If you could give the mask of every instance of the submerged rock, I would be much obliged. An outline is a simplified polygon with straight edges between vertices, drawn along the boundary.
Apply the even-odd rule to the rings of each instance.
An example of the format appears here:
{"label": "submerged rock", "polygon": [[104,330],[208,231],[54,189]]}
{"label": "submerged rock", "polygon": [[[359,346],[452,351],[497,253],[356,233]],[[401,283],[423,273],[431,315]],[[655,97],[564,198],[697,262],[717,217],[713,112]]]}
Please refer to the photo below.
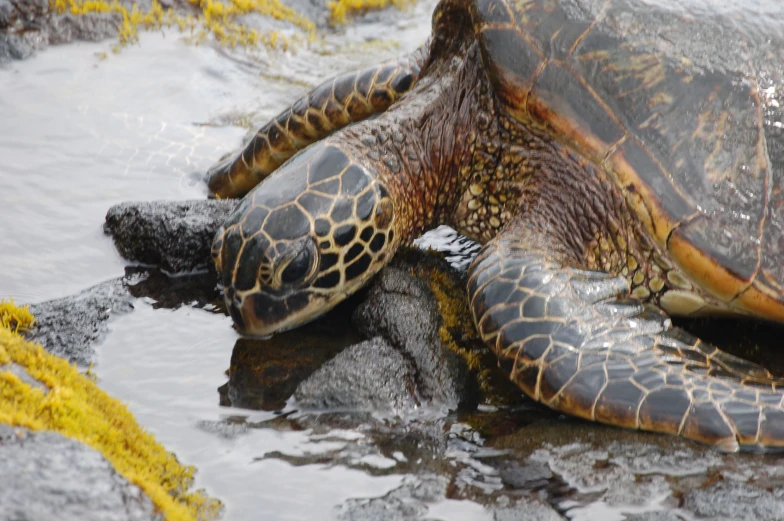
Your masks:
{"label": "submerged rock", "polygon": [[493,521],[564,521],[567,519],[560,515],[549,505],[537,497],[523,496],[515,502],[506,506],[493,509]]}
{"label": "submerged rock", "polygon": [[350,325],[347,314],[342,307],[335,310],[322,320],[315,321],[304,328],[299,328],[276,335],[266,340],[239,338],[233,348],[227,383],[219,388],[221,405],[273,411],[283,409],[299,384],[349,346],[362,340]]}
{"label": "submerged rock", "polygon": [[683,508],[694,513],[698,518],[717,519],[724,519],[736,521],[751,521],[781,519],[784,514],[784,490],[778,487],[773,487],[770,491],[764,484],[744,483],[733,481],[724,481],[705,488],[694,489],[685,494]]}
{"label": "submerged rock", "polygon": [[502,456],[481,458],[483,462],[498,470],[507,490],[532,489],[570,519],[625,519],[639,521],[671,521],[689,519],[706,519],[720,521],[780,519],[784,508],[784,471],[779,464],[780,456],[742,453],[726,454],[688,440],[670,436],[609,427],[570,418],[543,418],[500,436],[487,432],[486,447]]}
{"label": "submerged rock", "polygon": [[553,476],[548,466],[540,462],[527,462],[523,463],[511,461],[502,466],[499,470],[499,474],[502,481],[505,486],[511,489],[534,489],[544,486]]}
{"label": "submerged rock", "polygon": [[0,424],[0,521],[43,521],[53,519],[61,521],[125,521],[164,520],[163,516],[144,492],[115,471],[111,464],[97,451],[72,439],[51,431],[33,432],[26,429]]}
{"label": "submerged rock", "polygon": [[396,521],[412,521],[429,519],[428,512],[428,505],[444,499],[450,481],[445,476],[429,474],[419,476],[409,476],[403,479],[403,483],[397,488],[391,491],[383,497],[363,499],[349,499],[337,509],[336,518],[342,521],[356,521],[375,520]]}
{"label": "submerged rock", "polygon": [[158,267],[168,273],[181,273],[212,269],[210,249],[216,231],[237,205],[237,200],[198,200],[176,202],[166,201],[121,203],[110,208],[106,216],[105,231],[111,235],[120,254],[126,259],[143,264]]}
{"label": "submerged rock", "polygon": [[[405,477],[402,484],[382,497],[362,499],[349,499],[336,510],[336,517],[341,521],[358,521],[373,520],[396,521],[423,521],[437,518],[441,519],[444,513],[439,513],[439,507],[443,507],[446,501],[450,480],[444,475],[424,473]],[[471,505],[476,511],[477,516],[483,510],[485,514],[490,514],[492,521],[562,521],[566,520],[551,507],[539,499],[531,496],[523,496],[514,500],[504,497],[500,498],[500,504],[482,510],[476,504]],[[466,507],[446,507],[445,513],[457,508],[464,511]],[[487,515],[482,515],[481,519],[488,519]]]}

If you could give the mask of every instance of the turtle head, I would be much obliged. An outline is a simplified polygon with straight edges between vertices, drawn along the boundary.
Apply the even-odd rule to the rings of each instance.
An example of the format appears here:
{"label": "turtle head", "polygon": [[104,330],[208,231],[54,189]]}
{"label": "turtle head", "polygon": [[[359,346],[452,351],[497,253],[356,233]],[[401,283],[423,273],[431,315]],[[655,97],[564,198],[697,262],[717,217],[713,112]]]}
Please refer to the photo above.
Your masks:
{"label": "turtle head", "polygon": [[213,243],[212,255],[222,282],[226,304],[239,331],[249,336],[265,336],[296,327],[318,317],[364,285],[392,256],[397,245],[394,229],[394,207],[387,191],[372,170],[352,160],[336,146],[318,143],[295,156],[249,193],[217,233]]}

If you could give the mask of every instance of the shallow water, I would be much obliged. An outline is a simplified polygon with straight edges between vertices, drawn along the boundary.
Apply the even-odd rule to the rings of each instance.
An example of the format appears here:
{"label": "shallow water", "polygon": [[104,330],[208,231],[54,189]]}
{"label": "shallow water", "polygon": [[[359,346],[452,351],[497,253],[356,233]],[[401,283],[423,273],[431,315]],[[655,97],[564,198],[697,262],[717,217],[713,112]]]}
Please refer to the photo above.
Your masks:
{"label": "shallow water", "polygon": [[107,209],[113,204],[129,200],[181,199],[205,197],[207,192],[201,176],[222,155],[239,147],[246,129],[226,123],[249,119],[253,127],[273,116],[311,86],[336,73],[374,63],[415,49],[429,36],[433,0],[420,2],[405,12],[392,12],[383,23],[359,24],[295,52],[233,52],[211,46],[186,44],[179,33],[142,34],[141,44],[103,58],[114,42],[53,47],[24,62],[13,62],[0,72],[0,158],[0,204],[3,232],[0,236],[0,295],[11,296],[21,302],[35,302],[73,294],[91,284],[117,276],[125,264],[100,229]]}
{"label": "shallow water", "polygon": [[[717,473],[756,474],[771,459],[729,460],[686,442],[583,424],[519,403],[500,409],[489,407],[440,419],[437,428],[448,433],[447,448],[439,458],[418,439],[390,437],[368,423],[341,428],[341,418],[320,423],[297,413],[279,396],[248,399],[248,409],[226,406],[227,370],[236,351],[254,348],[240,343],[229,318],[207,306],[158,307],[153,299],[140,298],[133,313],[114,319],[94,369],[103,388],[127,403],[139,421],[184,462],[198,467],[197,484],[226,503],[226,520],[328,519],[343,514],[348,505],[393,493],[424,471],[450,479],[449,497],[425,501],[427,518],[451,521],[494,519],[489,506],[507,505],[518,494],[539,495],[567,518],[585,520],[627,519],[628,515],[668,511],[677,519],[692,518],[679,508],[678,490],[661,484],[694,478],[696,487]],[[206,191],[200,175],[223,154],[237,148],[247,130],[231,121],[263,122],[322,78],[414,49],[428,36],[433,0],[425,0],[404,12],[388,11],[375,22],[360,23],[296,53],[245,53],[187,44],[176,33],[143,35],[141,44],[102,59],[111,43],[77,44],[49,49],[32,59],[0,70],[0,222],[0,298],[11,296],[23,304],[71,295],[99,282],[123,275],[126,264],[101,228],[110,205],[129,200],[204,198]],[[464,266],[473,251],[443,227],[421,244],[451,249],[454,263]],[[526,469],[539,464],[553,470],[518,486],[504,474],[512,460]],[[651,455],[640,455],[643,469],[628,451],[649,448]]]}
{"label": "shallow water", "polygon": [[[141,44],[101,57],[112,43],[77,44],[48,48],[29,61],[12,63],[0,71],[0,185],[0,265],[0,295],[26,304],[71,295],[102,281],[122,275],[126,265],[101,227],[109,206],[126,200],[187,199],[207,196],[201,174],[223,154],[238,148],[247,129],[222,123],[243,118],[257,124],[276,113],[308,87],[333,74],[413,50],[429,35],[432,2],[421,2],[405,12],[391,12],[384,23],[359,24],[295,54],[258,52],[251,55],[185,43],[177,33],[142,35]],[[295,457],[335,451],[347,445],[336,432],[329,441],[312,440],[307,431],[254,428],[232,436],[208,428],[228,417],[243,416],[245,422],[265,422],[276,414],[220,407],[218,388],[227,381],[225,374],[237,336],[228,317],[196,308],[156,309],[142,298],[132,314],[116,319],[100,349],[96,372],[104,389],[128,403],[138,420],[183,461],[198,467],[197,485],[227,503],[226,519],[319,519],[349,498],[379,497],[400,485],[403,476],[392,471],[376,477],[363,470],[332,464],[293,465],[279,458],[264,459],[268,452]],[[481,519],[468,514],[483,508],[455,509],[452,501],[443,501],[432,507],[446,519]],[[381,456],[362,459],[362,465],[387,467],[397,463]]]}

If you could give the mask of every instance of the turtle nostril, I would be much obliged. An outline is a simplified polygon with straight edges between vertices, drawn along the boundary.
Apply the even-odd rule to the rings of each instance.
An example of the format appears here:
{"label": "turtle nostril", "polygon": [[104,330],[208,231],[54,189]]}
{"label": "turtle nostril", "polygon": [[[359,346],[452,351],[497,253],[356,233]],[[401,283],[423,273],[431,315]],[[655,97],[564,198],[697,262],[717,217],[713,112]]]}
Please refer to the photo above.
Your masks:
{"label": "turtle nostril", "polygon": [[226,293],[227,300],[231,301],[235,306],[239,307],[242,303],[241,297],[237,294],[236,290],[233,286],[229,286],[231,287],[226,288]]}
{"label": "turtle nostril", "polygon": [[241,312],[239,308],[234,305],[228,305],[228,310],[231,317],[237,328],[241,331],[245,329],[245,323]]}
{"label": "turtle nostril", "polygon": [[237,294],[236,289],[232,286],[230,286],[225,289],[225,295],[227,302],[227,308],[235,324],[241,331],[245,326],[241,311],[242,301],[241,297]]}

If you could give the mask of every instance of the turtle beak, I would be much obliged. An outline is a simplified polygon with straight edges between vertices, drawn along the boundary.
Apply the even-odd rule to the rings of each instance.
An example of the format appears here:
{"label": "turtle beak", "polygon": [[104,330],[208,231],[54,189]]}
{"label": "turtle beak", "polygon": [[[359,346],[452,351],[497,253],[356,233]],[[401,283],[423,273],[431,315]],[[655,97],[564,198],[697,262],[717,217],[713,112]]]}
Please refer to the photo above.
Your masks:
{"label": "turtle beak", "polygon": [[280,324],[260,319],[256,313],[255,305],[256,295],[252,294],[248,294],[241,297],[235,297],[236,294],[231,287],[226,294],[226,303],[229,313],[234,321],[235,329],[243,336],[261,338],[267,338],[281,330]]}
{"label": "turtle beak", "polygon": [[300,292],[279,298],[256,292],[250,292],[240,296],[233,287],[226,290],[225,299],[228,310],[238,331],[243,336],[259,338],[268,338],[275,334],[301,326],[319,317],[328,311],[343,298],[333,299],[333,302],[326,302],[319,298],[312,299],[305,293]]}

